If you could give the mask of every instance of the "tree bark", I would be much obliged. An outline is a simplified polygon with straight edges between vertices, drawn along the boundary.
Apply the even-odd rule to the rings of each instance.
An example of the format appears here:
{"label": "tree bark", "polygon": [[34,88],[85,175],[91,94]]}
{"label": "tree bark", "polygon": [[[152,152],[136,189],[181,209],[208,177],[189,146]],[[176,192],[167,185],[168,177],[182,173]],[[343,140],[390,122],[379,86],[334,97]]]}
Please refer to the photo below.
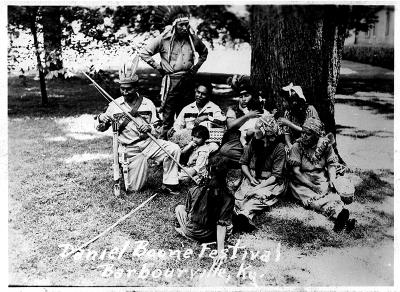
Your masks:
{"label": "tree bark", "polygon": [[43,27],[43,36],[45,52],[45,72],[59,70],[63,68],[62,55],[62,30],[60,18],[61,17],[60,8],[59,6],[46,6],[41,9],[42,18],[41,22]]}
{"label": "tree bark", "polygon": [[338,80],[346,30],[345,21],[346,17],[339,13],[346,13],[346,7],[342,7],[330,5],[278,5],[260,6],[251,6],[250,15],[251,45],[252,49],[251,66],[251,81],[254,87],[265,94],[268,101],[275,104],[282,113],[286,105],[283,96],[282,87],[290,83],[301,86],[306,97],[308,103],[315,106],[325,126],[327,131],[335,133],[334,104],[334,98]]}
{"label": "tree bark", "polygon": [[35,52],[37,60],[37,66],[39,73],[40,84],[42,101],[42,105],[46,105],[48,104],[48,100],[46,88],[45,77],[43,68],[42,63],[40,58],[40,54],[38,41],[37,34],[36,20],[37,12],[37,7],[34,7],[31,13],[30,26],[31,31],[33,36],[35,49]]}

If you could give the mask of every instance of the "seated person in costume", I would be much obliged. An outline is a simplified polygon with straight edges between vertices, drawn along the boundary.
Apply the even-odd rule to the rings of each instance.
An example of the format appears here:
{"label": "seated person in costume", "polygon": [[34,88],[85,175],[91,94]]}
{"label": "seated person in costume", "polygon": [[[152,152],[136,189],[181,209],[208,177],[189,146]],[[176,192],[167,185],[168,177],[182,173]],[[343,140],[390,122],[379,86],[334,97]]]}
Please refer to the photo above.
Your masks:
{"label": "seated person in costume", "polygon": [[244,152],[240,160],[242,171],[245,177],[235,195],[235,219],[239,228],[249,231],[253,230],[255,226],[252,220],[255,214],[276,203],[281,195],[286,191],[286,184],[283,172],[286,158],[284,146],[278,124],[273,115],[269,114],[259,118],[256,124],[254,136],[248,145],[244,148]]}
{"label": "seated person in costume", "polygon": [[[334,189],[343,189],[342,185],[334,187],[338,182],[336,179],[336,166],[338,159],[331,144],[324,144],[323,148],[317,143],[324,134],[323,125],[321,121],[315,118],[308,118],[302,126],[303,132],[300,139],[294,143],[289,155],[288,164],[292,172],[290,177],[289,186],[294,197],[300,201],[306,207],[318,211],[329,218],[334,220],[334,229],[337,233],[346,227],[346,231],[351,231],[355,225],[355,219],[349,219],[349,211],[345,208],[340,196]],[[348,181],[340,180],[340,184],[347,183],[351,183]],[[315,153],[319,147],[319,153]]]}
{"label": "seated person in costume", "polygon": [[209,178],[201,184],[190,189],[187,195],[186,204],[176,206],[175,213],[180,227],[175,228],[178,233],[188,238],[202,242],[211,242],[217,240],[217,248],[219,255],[223,254],[225,241],[225,237],[230,234],[232,227],[232,216],[234,204],[234,200],[233,196],[229,191],[226,184],[226,177],[227,169],[226,164],[222,163],[217,154],[212,160],[209,172]]}
{"label": "seated person in costume", "polygon": [[[182,149],[182,156],[189,155],[186,165],[185,169],[188,173],[194,177],[197,182],[199,182],[207,177],[207,168],[209,153],[209,149],[205,141],[209,139],[209,132],[207,128],[203,126],[199,125],[192,128],[192,141]],[[179,180],[184,181],[189,180],[189,177],[185,171],[181,170],[179,173]]]}
{"label": "seated person in costume", "polygon": [[[247,121],[260,117],[262,112],[262,106],[257,100],[257,96],[253,97],[254,95],[246,88],[241,88],[239,94],[239,100],[237,105],[228,108],[226,116],[227,132],[225,133],[221,143],[222,145],[219,151],[221,156],[225,158],[232,168],[240,168],[239,160],[243,152],[243,140],[246,135],[246,131],[249,129]],[[243,127],[244,123],[247,126]]]}
{"label": "seated person in costume", "polygon": [[313,117],[319,119],[318,113],[314,106],[308,104],[302,90],[301,86],[294,86],[291,82],[288,86],[281,88],[288,93],[286,99],[288,103],[288,109],[284,112],[284,117],[279,119],[279,123],[283,126],[283,130],[285,135],[285,140],[287,148],[290,149],[295,141],[297,139],[301,136],[302,130],[301,126],[307,118]]}
{"label": "seated person in costume", "polygon": [[[212,138],[211,132],[214,128],[221,129],[225,129],[226,118],[222,113],[221,109],[214,103],[210,101],[210,96],[212,92],[212,84],[201,84],[196,87],[195,94],[195,102],[192,103],[184,107],[176,119],[170,135],[172,135],[171,141],[177,141],[176,137],[181,137],[186,135],[182,133],[190,133],[194,126],[199,125],[205,126],[210,131],[210,138]],[[210,152],[215,152],[219,147],[217,141],[211,140],[207,142]]]}
{"label": "seated person in costume", "polygon": [[241,135],[240,137],[240,141],[243,147],[248,144],[248,143],[252,138],[254,136],[255,126],[261,115],[270,115],[270,113],[265,109],[264,108],[264,101],[258,96],[253,93],[252,96],[253,96],[249,102],[246,108],[250,111],[259,113],[257,117],[253,117],[247,120],[244,124],[239,127],[239,131]]}
{"label": "seated person in costume", "polygon": [[[148,165],[147,160],[152,159],[157,162],[163,163],[163,191],[170,192],[174,190],[178,184],[178,165],[146,134],[155,132],[153,124],[158,121],[154,104],[150,100],[138,93],[137,88],[139,78],[136,74],[137,65],[139,60],[136,55],[131,67],[125,66],[120,70],[119,75],[120,90],[122,96],[116,99],[115,102],[134,117],[134,122],[129,119],[117,105],[112,102],[108,105],[106,112],[99,115],[97,128],[100,132],[107,130],[113,121],[118,124],[119,160],[123,169],[125,187],[127,191],[137,191],[141,189],[146,182]],[[181,153],[179,146],[171,142],[158,139],[157,141],[162,147],[178,161]]]}

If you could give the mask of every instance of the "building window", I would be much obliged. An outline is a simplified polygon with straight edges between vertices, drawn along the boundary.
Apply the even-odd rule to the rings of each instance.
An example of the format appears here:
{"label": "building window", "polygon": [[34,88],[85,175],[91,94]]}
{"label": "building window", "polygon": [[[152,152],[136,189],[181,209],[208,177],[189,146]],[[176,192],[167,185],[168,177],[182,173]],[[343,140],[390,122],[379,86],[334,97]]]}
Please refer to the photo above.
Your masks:
{"label": "building window", "polygon": [[385,36],[388,36],[390,31],[390,12],[391,11],[387,10],[386,15],[386,23]]}

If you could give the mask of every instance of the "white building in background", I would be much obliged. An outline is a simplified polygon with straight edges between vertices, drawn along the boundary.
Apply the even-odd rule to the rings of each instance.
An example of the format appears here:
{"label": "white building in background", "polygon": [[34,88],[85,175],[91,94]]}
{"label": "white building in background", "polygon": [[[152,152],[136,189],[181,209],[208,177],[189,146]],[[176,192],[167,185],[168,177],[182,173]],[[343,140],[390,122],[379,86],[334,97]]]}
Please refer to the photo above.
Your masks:
{"label": "white building in background", "polygon": [[388,47],[394,47],[394,6],[384,6],[384,8],[380,10],[376,13],[378,20],[373,27],[366,32],[359,32],[356,34],[354,30],[350,32],[350,36],[345,40],[345,45],[366,45]]}

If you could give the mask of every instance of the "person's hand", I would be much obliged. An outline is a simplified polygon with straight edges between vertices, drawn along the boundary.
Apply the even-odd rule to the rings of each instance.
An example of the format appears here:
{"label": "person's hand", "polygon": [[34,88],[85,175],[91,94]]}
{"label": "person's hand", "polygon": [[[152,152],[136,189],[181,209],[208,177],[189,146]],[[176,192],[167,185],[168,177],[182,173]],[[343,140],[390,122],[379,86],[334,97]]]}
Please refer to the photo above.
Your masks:
{"label": "person's hand", "polygon": [[108,122],[111,123],[112,119],[107,115],[104,113],[103,113],[98,116],[99,122],[106,123]]}
{"label": "person's hand", "polygon": [[151,131],[151,126],[147,124],[143,124],[139,126],[138,129],[141,133],[147,133]]}
{"label": "person's hand", "polygon": [[208,116],[206,115],[207,116],[202,116],[195,119],[194,123],[197,125],[203,122],[208,120]]}
{"label": "person's hand", "polygon": [[196,142],[194,141],[190,141],[188,145],[189,146],[191,147],[189,148],[193,148],[197,146]]}
{"label": "person's hand", "polygon": [[260,184],[260,183],[256,178],[252,177],[248,180],[250,180],[250,184],[253,186],[256,186]]}
{"label": "person's hand", "polygon": [[256,118],[261,117],[261,115],[258,111],[252,110],[248,112],[245,116],[250,119],[252,118]]}

